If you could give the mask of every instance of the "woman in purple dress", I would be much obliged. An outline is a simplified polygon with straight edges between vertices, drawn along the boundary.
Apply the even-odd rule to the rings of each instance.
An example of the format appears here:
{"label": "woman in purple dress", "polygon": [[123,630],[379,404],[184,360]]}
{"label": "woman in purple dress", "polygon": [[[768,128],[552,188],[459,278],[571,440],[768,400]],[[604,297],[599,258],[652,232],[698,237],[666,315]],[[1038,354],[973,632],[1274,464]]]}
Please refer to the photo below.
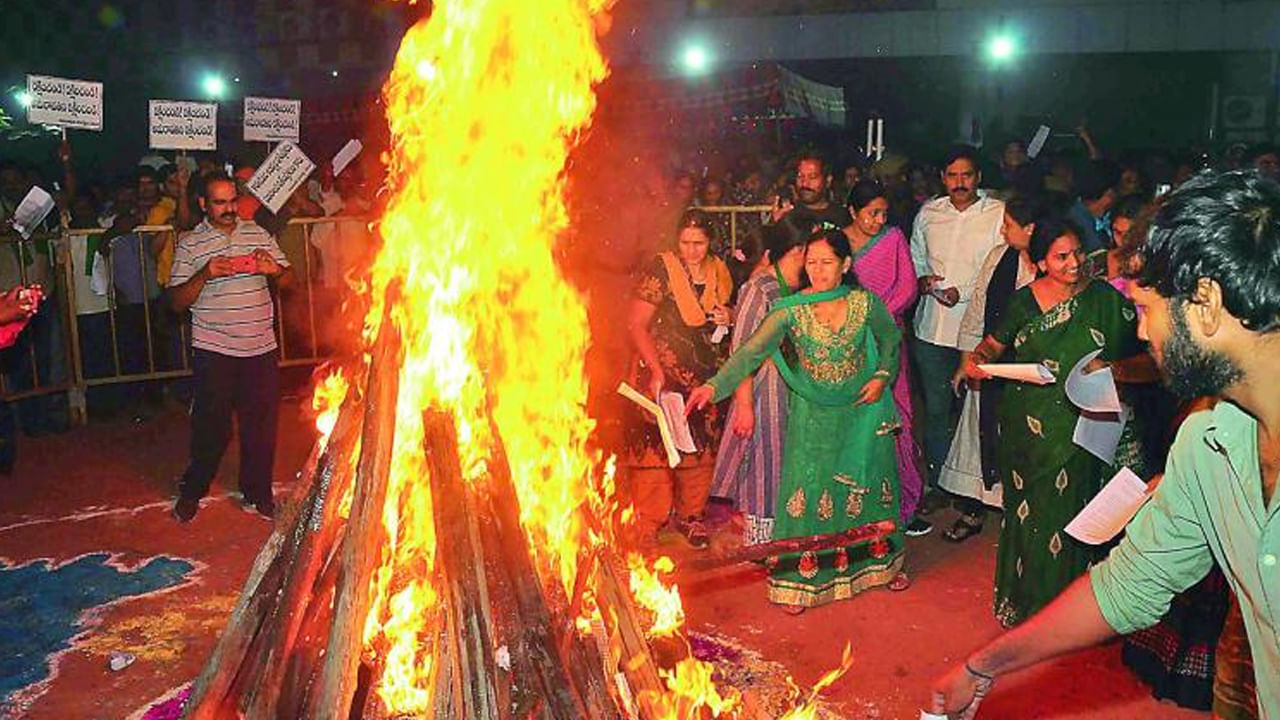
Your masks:
{"label": "woman in purple dress", "polygon": [[[909,251],[908,240],[900,229],[887,225],[889,205],[884,187],[873,180],[861,180],[850,189],[846,203],[853,222],[843,229],[853,251],[854,271],[861,286],[876,295],[884,304],[900,330],[905,327],[905,316],[917,298],[917,280]],[[927,534],[932,527],[927,521],[913,517],[923,489],[923,478],[920,468],[920,453],[912,432],[912,409],[907,368],[909,363],[902,362],[893,387],[893,397],[903,426],[896,439],[896,449],[899,472],[901,504],[900,512],[905,532],[910,536]]]}

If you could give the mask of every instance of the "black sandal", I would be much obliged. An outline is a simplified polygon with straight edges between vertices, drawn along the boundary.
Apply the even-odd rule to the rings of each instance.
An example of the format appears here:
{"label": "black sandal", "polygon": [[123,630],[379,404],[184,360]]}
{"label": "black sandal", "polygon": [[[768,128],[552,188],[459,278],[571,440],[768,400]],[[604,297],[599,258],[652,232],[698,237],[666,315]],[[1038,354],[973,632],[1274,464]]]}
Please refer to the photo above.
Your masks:
{"label": "black sandal", "polygon": [[984,519],[980,516],[965,514],[959,517],[952,526],[942,536],[947,540],[954,543],[959,543],[969,538],[982,532],[984,525]]}

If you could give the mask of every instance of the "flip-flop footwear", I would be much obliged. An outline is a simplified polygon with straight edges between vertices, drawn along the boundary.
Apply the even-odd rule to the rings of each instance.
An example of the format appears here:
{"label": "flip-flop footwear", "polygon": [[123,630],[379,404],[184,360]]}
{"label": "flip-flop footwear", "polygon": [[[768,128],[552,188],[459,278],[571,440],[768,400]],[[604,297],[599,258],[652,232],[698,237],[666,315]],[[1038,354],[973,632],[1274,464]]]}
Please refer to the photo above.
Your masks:
{"label": "flip-flop footwear", "polygon": [[959,543],[969,538],[982,532],[984,525],[984,521],[975,516],[966,514],[959,517],[952,526],[944,533],[943,537],[947,540],[954,543]]}

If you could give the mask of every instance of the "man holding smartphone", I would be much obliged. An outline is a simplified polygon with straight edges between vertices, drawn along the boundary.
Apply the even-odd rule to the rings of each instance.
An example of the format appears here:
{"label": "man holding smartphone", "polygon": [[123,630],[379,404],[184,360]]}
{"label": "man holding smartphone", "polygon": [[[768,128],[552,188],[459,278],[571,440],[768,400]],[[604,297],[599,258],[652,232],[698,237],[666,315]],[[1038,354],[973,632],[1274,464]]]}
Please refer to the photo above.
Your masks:
{"label": "man holding smartphone", "polygon": [[246,505],[267,518],[274,517],[272,482],[278,402],[278,355],[270,284],[286,288],[293,277],[289,263],[272,236],[252,221],[241,220],[237,213],[237,187],[230,177],[217,173],[207,179],[198,202],[206,217],[195,229],[179,236],[168,286],[172,307],[179,313],[191,309],[194,389],[189,466],[182,476],[172,513],[179,522],[189,522],[198,511],[199,501],[208,491],[231,436],[232,415],[236,415],[240,441],[239,485]]}
{"label": "man holding smartphone", "polygon": [[[934,492],[923,501],[920,515],[938,508],[942,491],[938,489],[938,477],[950,449],[956,425],[956,406],[951,381],[960,359],[959,342],[960,326],[982,264],[991,249],[1002,242],[1000,233],[1004,211],[1004,202],[978,193],[981,176],[974,148],[963,145],[953,148],[943,162],[942,181],[948,194],[925,203],[917,214],[910,241],[910,252],[918,280],[920,300],[915,315],[912,352],[924,404],[923,435],[928,485]],[[945,537],[958,543],[982,528],[983,512],[981,501],[960,500],[962,515]],[[910,534],[924,534],[929,528],[922,523],[912,523],[917,529]]]}

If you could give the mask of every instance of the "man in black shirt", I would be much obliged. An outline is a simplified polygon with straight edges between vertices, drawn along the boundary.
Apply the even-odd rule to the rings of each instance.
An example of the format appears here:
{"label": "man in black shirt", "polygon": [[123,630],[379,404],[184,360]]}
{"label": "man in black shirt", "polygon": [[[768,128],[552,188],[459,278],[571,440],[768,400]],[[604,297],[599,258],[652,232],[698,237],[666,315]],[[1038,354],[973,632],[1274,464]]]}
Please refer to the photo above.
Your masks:
{"label": "man in black shirt", "polygon": [[826,160],[816,153],[804,153],[798,159],[795,179],[792,188],[793,198],[779,197],[771,214],[774,223],[788,214],[794,214],[798,219],[812,220],[815,226],[827,225],[834,229],[844,228],[852,222],[846,208],[840,203],[832,200],[830,191],[832,179],[830,167]]}

